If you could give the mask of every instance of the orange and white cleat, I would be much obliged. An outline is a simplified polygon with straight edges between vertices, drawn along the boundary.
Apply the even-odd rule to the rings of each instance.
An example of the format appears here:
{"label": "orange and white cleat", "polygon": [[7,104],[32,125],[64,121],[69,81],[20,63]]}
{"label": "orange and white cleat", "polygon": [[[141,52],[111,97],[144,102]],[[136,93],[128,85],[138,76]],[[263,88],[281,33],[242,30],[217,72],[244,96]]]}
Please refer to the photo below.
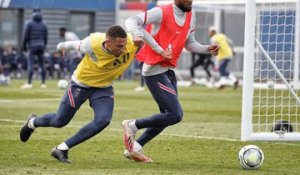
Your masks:
{"label": "orange and white cleat", "polygon": [[135,152],[129,152],[129,151],[125,149],[124,154],[123,152],[124,157],[130,160],[133,160],[137,162],[150,163],[154,162],[153,161],[152,159],[144,155],[145,154],[141,151],[143,150],[141,150],[137,152],[133,151]]}
{"label": "orange and white cleat", "polygon": [[130,153],[126,148],[123,154],[124,155],[124,159],[125,158],[132,160]]}
{"label": "orange and white cleat", "polygon": [[125,120],[122,122],[123,132],[123,141],[126,149],[130,152],[134,151],[133,150],[133,146],[135,139],[135,137],[137,130],[135,130],[129,127],[129,122],[133,121],[131,120]]}
{"label": "orange and white cleat", "polygon": [[144,155],[143,151],[142,150],[141,148],[139,151],[137,151],[129,152],[130,156],[131,159],[136,161],[136,162],[151,163],[154,161],[150,158]]}

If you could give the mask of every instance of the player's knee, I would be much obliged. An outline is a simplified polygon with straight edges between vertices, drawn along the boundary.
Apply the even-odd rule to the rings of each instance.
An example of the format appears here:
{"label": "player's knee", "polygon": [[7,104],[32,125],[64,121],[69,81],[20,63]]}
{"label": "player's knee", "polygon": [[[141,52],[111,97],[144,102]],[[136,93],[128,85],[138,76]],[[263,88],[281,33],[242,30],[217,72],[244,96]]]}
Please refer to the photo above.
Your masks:
{"label": "player's knee", "polygon": [[52,126],[56,128],[61,128],[67,125],[67,124],[60,122],[54,122],[53,121]]}
{"label": "player's knee", "polygon": [[61,128],[65,126],[70,122],[66,120],[54,120],[51,125],[52,126],[56,128]]}
{"label": "player's knee", "polygon": [[99,120],[95,120],[95,124],[98,126],[102,126],[100,127],[103,128],[107,127],[110,123],[110,119],[103,119]]}
{"label": "player's knee", "polygon": [[172,119],[171,117],[173,124],[179,123],[182,119],[183,117],[183,113],[182,110],[178,110],[177,112],[172,114]]}
{"label": "player's knee", "polygon": [[103,127],[107,127],[110,123],[110,121],[106,120],[102,121],[101,122]]}

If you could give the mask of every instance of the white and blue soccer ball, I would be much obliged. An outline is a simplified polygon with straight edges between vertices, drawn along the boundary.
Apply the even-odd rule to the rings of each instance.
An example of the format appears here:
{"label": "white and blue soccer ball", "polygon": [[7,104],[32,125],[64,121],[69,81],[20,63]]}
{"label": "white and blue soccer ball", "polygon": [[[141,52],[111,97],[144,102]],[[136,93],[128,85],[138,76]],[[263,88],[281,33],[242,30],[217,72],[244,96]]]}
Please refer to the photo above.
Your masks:
{"label": "white and blue soccer ball", "polygon": [[240,149],[238,158],[241,166],[243,166],[241,167],[248,170],[252,170],[257,169],[261,167],[264,161],[264,155],[262,150],[258,147],[254,145],[247,145]]}
{"label": "white and blue soccer ball", "polygon": [[67,80],[62,79],[58,81],[57,86],[59,89],[66,89],[67,88],[69,83],[68,82]]}

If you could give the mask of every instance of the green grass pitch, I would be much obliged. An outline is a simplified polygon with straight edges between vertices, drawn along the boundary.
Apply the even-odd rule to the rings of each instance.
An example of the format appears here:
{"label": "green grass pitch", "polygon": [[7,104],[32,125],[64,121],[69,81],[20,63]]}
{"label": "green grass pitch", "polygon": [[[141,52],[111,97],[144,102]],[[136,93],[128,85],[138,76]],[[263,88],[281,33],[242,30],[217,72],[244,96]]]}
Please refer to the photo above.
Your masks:
{"label": "green grass pitch", "polygon": [[[50,156],[51,149],[72,135],[93,118],[93,113],[87,102],[82,106],[68,126],[59,129],[55,128],[38,128],[27,143],[22,143],[19,139],[19,132],[28,114],[33,113],[40,115],[57,110],[61,97],[65,91],[56,87],[57,80],[47,81],[47,89],[40,89],[37,79],[34,83],[34,89],[20,90],[19,87],[25,80],[14,80],[10,86],[0,87],[0,174],[52,174],[99,174],[135,175],[140,174],[172,174],[184,175],[206,174],[210,175],[231,174],[276,174],[280,175],[299,174],[300,170],[300,142],[240,142],[242,89],[234,90],[230,88],[221,91],[199,87],[179,88],[179,96],[184,112],[183,122],[168,128],[160,135],[145,146],[144,150],[145,154],[152,158],[155,162],[150,164],[137,163],[123,158],[124,147],[122,141],[122,129],[120,125],[121,121],[125,119],[146,117],[158,112],[158,108],[148,91],[144,92],[133,92],[137,82],[115,82],[115,109],[111,123],[104,131],[87,141],[71,149],[69,153],[69,159],[73,162],[69,164],[62,164]],[[240,167],[237,157],[240,148],[248,144],[255,144],[263,150],[265,155],[265,162],[259,170],[244,170]]]}

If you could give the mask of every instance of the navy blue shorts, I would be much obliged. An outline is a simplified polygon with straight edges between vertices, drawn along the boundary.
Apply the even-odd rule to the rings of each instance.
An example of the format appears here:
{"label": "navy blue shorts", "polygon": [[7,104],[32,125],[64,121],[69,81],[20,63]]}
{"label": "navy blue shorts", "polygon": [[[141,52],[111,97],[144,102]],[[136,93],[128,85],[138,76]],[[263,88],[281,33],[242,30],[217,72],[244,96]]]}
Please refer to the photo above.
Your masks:
{"label": "navy blue shorts", "polygon": [[72,108],[79,109],[82,104],[88,99],[89,99],[90,103],[90,105],[92,101],[100,98],[110,98],[114,99],[114,91],[112,86],[111,86],[104,88],[84,87],[82,87],[76,84],[76,83],[72,81],[71,80],[67,90],[62,99],[62,103],[70,105]]}

